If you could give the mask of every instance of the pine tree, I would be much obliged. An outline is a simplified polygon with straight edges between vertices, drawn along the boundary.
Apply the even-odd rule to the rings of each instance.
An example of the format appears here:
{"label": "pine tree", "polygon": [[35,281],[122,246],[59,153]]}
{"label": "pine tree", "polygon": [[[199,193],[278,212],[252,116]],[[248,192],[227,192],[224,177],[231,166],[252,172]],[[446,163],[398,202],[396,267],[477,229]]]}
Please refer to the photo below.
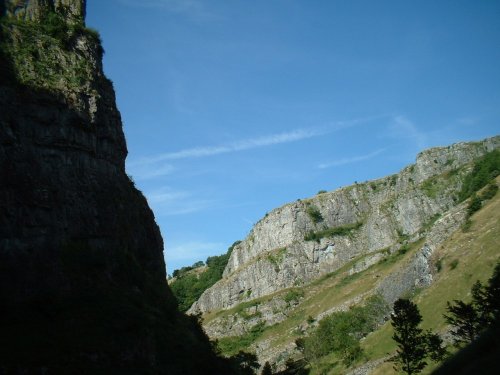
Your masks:
{"label": "pine tree", "polygon": [[447,306],[448,314],[444,315],[445,321],[453,327],[451,332],[453,336],[455,346],[458,346],[470,343],[478,337],[481,330],[481,323],[477,309],[473,303],[464,303],[463,301],[455,300],[450,304],[448,301]]}
{"label": "pine tree", "polygon": [[421,316],[416,305],[407,299],[398,299],[394,305],[394,311],[392,315],[392,325],[395,331],[393,337],[398,345],[397,354],[391,359],[395,364],[395,370],[401,370],[410,375],[419,373],[426,365],[425,358],[427,354],[426,340],[426,336],[418,326],[422,320]]}
{"label": "pine tree", "polygon": [[273,374],[271,366],[269,363],[270,362],[266,362],[262,370],[261,375],[271,375]]}
{"label": "pine tree", "polygon": [[471,290],[472,300],[469,304],[459,300],[455,300],[451,303],[447,302],[447,312],[444,316],[448,324],[452,326],[452,334],[454,338],[455,345],[459,346],[463,344],[468,344],[477,339],[482,332],[500,319],[500,263],[498,263],[495,268],[493,275],[488,281],[488,285],[484,285],[478,281],[474,284]]}

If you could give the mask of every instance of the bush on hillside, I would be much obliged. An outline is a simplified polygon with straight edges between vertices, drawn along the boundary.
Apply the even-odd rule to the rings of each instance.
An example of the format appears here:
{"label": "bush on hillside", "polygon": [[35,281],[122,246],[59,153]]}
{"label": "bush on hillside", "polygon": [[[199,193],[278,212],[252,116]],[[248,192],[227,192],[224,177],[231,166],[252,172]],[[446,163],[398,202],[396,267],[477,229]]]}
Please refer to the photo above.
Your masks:
{"label": "bush on hillside", "polygon": [[336,353],[342,360],[345,365],[349,366],[361,356],[362,352],[359,342],[359,340],[373,330],[381,323],[383,316],[387,314],[388,310],[388,306],[381,297],[377,295],[370,298],[364,306],[356,306],[347,311],[336,312],[320,321],[319,325],[315,331],[309,336],[303,339],[299,340],[300,348],[303,352],[305,358],[310,364],[318,360],[318,359],[331,353]]}
{"label": "bush on hillside", "polygon": [[473,169],[465,178],[463,184],[462,189],[459,195],[459,200],[463,201],[484,187],[493,179],[497,177],[500,173],[500,150],[495,150],[488,153],[475,162]]}

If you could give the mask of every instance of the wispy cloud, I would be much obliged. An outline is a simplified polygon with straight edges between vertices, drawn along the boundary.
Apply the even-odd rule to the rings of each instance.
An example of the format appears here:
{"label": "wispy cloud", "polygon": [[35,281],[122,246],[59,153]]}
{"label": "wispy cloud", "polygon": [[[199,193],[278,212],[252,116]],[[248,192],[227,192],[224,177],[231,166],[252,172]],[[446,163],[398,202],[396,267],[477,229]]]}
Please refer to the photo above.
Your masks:
{"label": "wispy cloud", "polygon": [[127,169],[132,176],[137,180],[145,180],[159,177],[171,174],[176,168],[170,164],[156,165],[145,164],[139,165],[134,165],[130,166],[127,162]]}
{"label": "wispy cloud", "polygon": [[375,115],[358,118],[347,120],[343,120],[334,122],[332,126],[332,130],[338,131],[339,130],[350,128],[367,124],[372,122],[376,120],[380,120],[385,118],[392,117],[392,115],[388,114],[377,114],[379,115]]}
{"label": "wispy cloud", "polygon": [[190,192],[174,190],[167,187],[164,187],[154,191],[144,193],[149,203],[153,208],[156,215],[161,216],[183,215],[200,211],[213,206],[214,202],[210,200],[196,198],[196,195]]}
{"label": "wispy cloud", "polygon": [[133,0],[117,0],[121,3],[130,6],[148,8],[155,8],[164,9],[168,11],[175,12],[184,12],[189,11],[194,9],[198,9],[203,6],[200,1],[194,0],[139,0],[141,1]]}
{"label": "wispy cloud", "polygon": [[210,12],[205,8],[203,2],[199,0],[139,0],[141,1],[133,0],[116,0],[122,4],[130,7],[141,8],[148,8],[176,14],[183,14],[195,17],[204,17],[211,16]]}
{"label": "wispy cloud", "polygon": [[178,160],[210,157],[217,155],[239,152],[260,148],[295,142],[317,137],[354,127],[361,126],[376,120],[387,117],[388,115],[373,116],[342,121],[336,121],[321,127],[314,127],[297,129],[286,132],[239,140],[230,143],[210,146],[205,146],[195,147],[167,153],[162,153],[148,157],[144,157],[127,162],[127,167],[135,178],[139,180],[150,179],[166,175],[173,172],[174,168],[170,163]]}
{"label": "wispy cloud", "polygon": [[467,117],[462,117],[458,119],[457,118],[457,123],[461,125],[469,126],[473,126],[477,124],[480,120],[480,118],[476,116],[471,116]]}
{"label": "wispy cloud", "polygon": [[224,145],[199,147],[191,148],[169,153],[165,153],[147,158],[143,158],[129,164],[131,166],[156,163],[163,161],[184,159],[191,158],[199,158],[234,152],[249,150],[253,149],[286,143],[294,142],[326,134],[332,130],[325,129],[311,129],[299,129],[287,132],[242,140]]}
{"label": "wispy cloud", "polygon": [[322,169],[338,166],[354,163],[371,159],[377,156],[385,151],[385,149],[380,149],[365,155],[356,156],[347,158],[343,158],[333,161],[325,163],[319,164],[317,168]]}
{"label": "wispy cloud", "polygon": [[389,134],[393,137],[399,138],[408,139],[414,142],[419,149],[424,149],[427,145],[427,137],[424,132],[420,131],[416,125],[410,120],[404,116],[398,115],[393,117],[393,121],[390,127],[390,132]]}

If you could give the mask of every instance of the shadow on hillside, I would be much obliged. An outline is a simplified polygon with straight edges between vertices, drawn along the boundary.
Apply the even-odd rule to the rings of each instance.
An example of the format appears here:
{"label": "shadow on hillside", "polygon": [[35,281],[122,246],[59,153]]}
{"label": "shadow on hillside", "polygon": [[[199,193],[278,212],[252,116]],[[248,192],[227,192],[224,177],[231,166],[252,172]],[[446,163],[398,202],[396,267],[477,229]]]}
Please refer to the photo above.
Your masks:
{"label": "shadow on hillside", "polygon": [[497,374],[498,372],[500,353],[500,322],[497,323],[481,335],[479,339],[461,350],[448,360],[432,374],[439,375],[457,375],[480,374]]}

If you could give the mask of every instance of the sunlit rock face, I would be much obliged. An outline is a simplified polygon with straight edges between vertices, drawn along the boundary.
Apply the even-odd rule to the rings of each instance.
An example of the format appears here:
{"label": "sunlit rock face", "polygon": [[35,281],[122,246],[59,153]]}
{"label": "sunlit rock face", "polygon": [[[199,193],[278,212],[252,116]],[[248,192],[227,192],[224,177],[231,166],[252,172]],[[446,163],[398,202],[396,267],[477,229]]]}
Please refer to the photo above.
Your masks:
{"label": "sunlit rock face", "polygon": [[[467,170],[466,165],[486,153],[500,147],[500,136],[478,142],[460,143],[445,147],[432,148],[417,155],[416,163],[405,168],[397,174],[376,180],[355,184],[330,192],[323,192],[311,198],[297,201],[271,211],[254,226],[246,239],[234,247],[224,273],[223,279],[205,291],[188,312],[193,313],[214,311],[233,307],[242,302],[271,294],[286,288],[300,286],[338,269],[358,256],[374,254],[374,263],[382,250],[395,251],[404,243],[424,238],[437,217],[445,216],[456,207],[462,179]],[[381,291],[389,303],[415,283],[428,283],[428,269],[424,253],[405,278],[397,276]],[[342,234],[307,240],[308,234],[335,229]],[[454,229],[462,223],[463,215],[451,220]],[[401,290],[386,290],[392,285],[399,285]]]}
{"label": "sunlit rock face", "polygon": [[126,143],[112,85],[102,72],[102,47],[97,33],[84,27],[85,0],[37,0],[27,1],[1,0],[0,5],[2,14],[0,43],[0,296],[2,315],[0,326],[0,373],[145,373],[194,374],[218,373],[222,365],[212,352],[208,341],[194,320],[179,314],[166,282],[162,238],[147,202],[125,173]]}

